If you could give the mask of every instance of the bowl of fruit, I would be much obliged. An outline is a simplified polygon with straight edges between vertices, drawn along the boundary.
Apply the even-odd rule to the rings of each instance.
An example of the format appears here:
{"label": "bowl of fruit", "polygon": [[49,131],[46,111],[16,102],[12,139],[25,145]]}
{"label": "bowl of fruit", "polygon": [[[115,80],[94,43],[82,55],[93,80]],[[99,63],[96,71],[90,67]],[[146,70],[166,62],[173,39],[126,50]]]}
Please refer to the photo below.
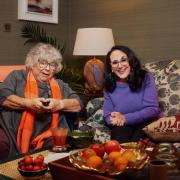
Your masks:
{"label": "bowl of fruit", "polygon": [[114,176],[119,174],[123,172],[129,173],[129,172],[138,170],[143,168],[147,163],[149,159],[149,158],[148,154],[137,147],[138,148],[132,148],[128,146],[128,144],[127,143],[125,148],[124,146],[117,141],[115,140],[110,140],[103,144],[98,143],[90,144],[87,148],[81,149],[78,151],[71,152],[69,156],[69,160],[73,165],[73,166],[82,170],[94,171],[96,172],[103,173]]}
{"label": "bowl of fruit", "polygon": [[45,174],[48,170],[48,166],[45,162],[44,164],[44,156],[40,154],[35,157],[30,156],[32,155],[25,155],[23,159],[18,162],[18,168],[17,168],[20,174],[25,177],[36,177],[45,175]]}

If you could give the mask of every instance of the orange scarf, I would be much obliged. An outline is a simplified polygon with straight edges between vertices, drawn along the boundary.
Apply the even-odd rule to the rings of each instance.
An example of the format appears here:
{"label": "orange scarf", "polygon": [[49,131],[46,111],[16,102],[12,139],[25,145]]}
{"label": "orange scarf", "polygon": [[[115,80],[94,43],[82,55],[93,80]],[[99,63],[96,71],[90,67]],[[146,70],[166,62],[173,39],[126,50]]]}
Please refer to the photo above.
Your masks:
{"label": "orange scarf", "polygon": [[[21,151],[24,153],[28,152],[31,138],[33,130],[34,122],[34,118],[35,114],[34,112],[29,110],[25,110],[22,115],[22,116],[19,128],[18,127],[17,143]],[[52,114],[52,116],[51,127],[46,131],[36,137],[32,142],[33,146],[34,144],[35,149],[38,149],[42,147],[45,139],[51,136],[52,136],[51,130],[52,128],[56,128],[58,125],[59,114],[60,113],[56,112]],[[37,98],[38,96],[38,88],[37,83],[31,70],[28,73],[26,86],[25,89],[25,98]],[[53,98],[57,99],[61,99],[61,94],[59,86],[55,79],[52,78],[49,83],[50,83],[50,86],[52,93]]]}

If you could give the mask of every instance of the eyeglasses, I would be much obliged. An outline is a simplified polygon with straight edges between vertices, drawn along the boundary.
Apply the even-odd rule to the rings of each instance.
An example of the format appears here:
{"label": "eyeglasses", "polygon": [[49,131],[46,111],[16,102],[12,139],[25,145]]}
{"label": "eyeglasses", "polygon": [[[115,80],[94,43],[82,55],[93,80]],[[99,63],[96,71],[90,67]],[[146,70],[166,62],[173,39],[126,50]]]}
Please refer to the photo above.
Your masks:
{"label": "eyeglasses", "polygon": [[127,65],[128,61],[128,58],[122,58],[120,61],[116,60],[112,61],[111,64],[112,67],[117,67],[120,63],[122,66]]}
{"label": "eyeglasses", "polygon": [[55,62],[49,63],[45,60],[38,60],[39,65],[41,69],[45,69],[46,68],[49,66],[50,70],[54,70],[53,71],[56,69],[57,65]]}

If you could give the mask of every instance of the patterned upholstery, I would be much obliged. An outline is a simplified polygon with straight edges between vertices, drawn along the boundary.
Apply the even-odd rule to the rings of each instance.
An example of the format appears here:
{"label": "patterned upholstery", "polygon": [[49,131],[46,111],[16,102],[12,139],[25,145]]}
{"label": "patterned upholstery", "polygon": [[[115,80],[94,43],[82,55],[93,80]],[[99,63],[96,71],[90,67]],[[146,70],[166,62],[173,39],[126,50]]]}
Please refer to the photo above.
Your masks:
{"label": "patterned upholstery", "polygon": [[180,114],[180,60],[173,60],[171,61],[161,61],[153,63],[149,63],[145,64],[145,68],[149,70],[153,75],[154,76],[158,91],[159,101],[160,107],[163,112],[164,112],[165,116],[172,116],[178,114]]}
{"label": "patterned upholstery", "polygon": [[[165,116],[172,116],[178,114],[180,114],[180,60],[170,60],[168,61],[161,61],[149,63],[146,63],[144,67],[153,74],[157,87],[160,106],[161,110],[163,111]],[[109,139],[110,139],[110,132],[108,128],[104,123],[103,118],[103,113],[102,108],[103,102],[103,98],[95,98],[88,102],[87,107],[86,105],[87,119],[83,124],[83,125],[87,125],[92,127],[96,130],[97,134],[95,136],[95,140],[103,143]]]}
{"label": "patterned upholstery", "polygon": [[103,118],[103,113],[102,108],[103,102],[103,98],[95,98],[88,102],[88,103],[86,107],[87,120],[84,122],[80,122],[82,123],[78,126],[89,126],[93,128],[94,128],[95,134],[94,139],[96,142],[100,142],[103,143],[110,139],[110,133],[109,129],[105,124]]}
{"label": "patterned upholstery", "polygon": [[100,124],[103,124],[103,119],[102,112],[103,114],[102,108],[103,102],[103,98],[94,98],[96,99],[91,99],[93,100],[89,101],[86,107],[87,116],[89,121],[94,121]]}

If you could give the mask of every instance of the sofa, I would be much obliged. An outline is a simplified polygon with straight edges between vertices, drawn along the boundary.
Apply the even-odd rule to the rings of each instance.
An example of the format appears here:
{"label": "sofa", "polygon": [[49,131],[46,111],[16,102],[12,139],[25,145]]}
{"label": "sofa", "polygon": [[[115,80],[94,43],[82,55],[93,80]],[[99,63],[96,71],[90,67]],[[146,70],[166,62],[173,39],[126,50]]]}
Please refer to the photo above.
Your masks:
{"label": "sofa", "polygon": [[[160,61],[152,62],[144,64],[144,68],[151,72],[153,74],[157,88],[160,107],[166,117],[174,116],[175,115],[180,114],[180,60],[167,60],[163,61]],[[86,121],[82,121],[79,123],[79,127],[86,126],[93,128],[95,131],[95,135],[94,139],[95,141],[103,143],[110,139],[110,133],[109,129],[105,124],[103,118],[103,113],[102,109],[103,101],[103,97],[99,97],[91,100],[87,103],[86,110]]]}
{"label": "sofa", "polygon": [[3,65],[1,66],[0,67],[0,82],[3,82],[4,80],[11,71],[16,70],[25,69],[25,65]]}

